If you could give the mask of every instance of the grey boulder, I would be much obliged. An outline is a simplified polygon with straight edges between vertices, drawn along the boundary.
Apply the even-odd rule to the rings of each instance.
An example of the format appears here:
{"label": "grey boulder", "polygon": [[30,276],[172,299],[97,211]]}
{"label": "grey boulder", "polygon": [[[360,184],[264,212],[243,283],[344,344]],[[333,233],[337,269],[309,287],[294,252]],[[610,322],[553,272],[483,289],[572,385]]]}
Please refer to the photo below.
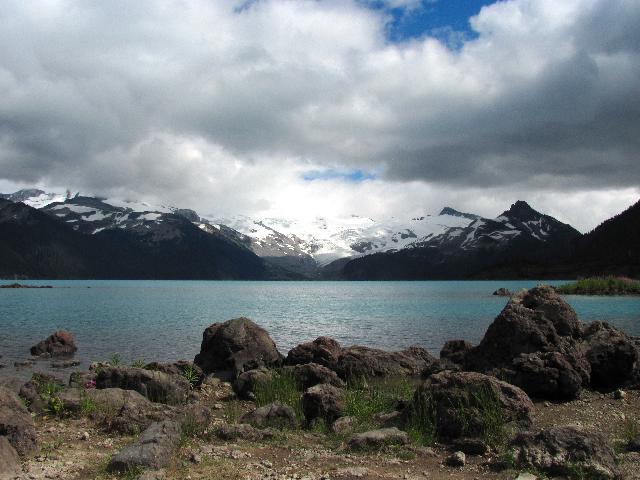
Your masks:
{"label": "grey boulder", "polygon": [[156,470],[166,466],[169,462],[174,452],[178,448],[181,436],[181,429],[179,423],[168,420],[161,422],[154,423],[143,432],[134,443],[125,447],[119,452],[113,456],[107,467],[107,471],[114,473],[125,473],[140,468],[146,468]]}
{"label": "grey boulder", "polygon": [[205,374],[215,373],[219,377],[227,379],[235,379],[243,372],[265,366],[269,367],[278,366],[282,363],[283,357],[278,351],[274,342],[266,331],[248,318],[242,317],[219,323],[215,323],[204,330],[200,353],[194,358],[194,363],[200,367]]}

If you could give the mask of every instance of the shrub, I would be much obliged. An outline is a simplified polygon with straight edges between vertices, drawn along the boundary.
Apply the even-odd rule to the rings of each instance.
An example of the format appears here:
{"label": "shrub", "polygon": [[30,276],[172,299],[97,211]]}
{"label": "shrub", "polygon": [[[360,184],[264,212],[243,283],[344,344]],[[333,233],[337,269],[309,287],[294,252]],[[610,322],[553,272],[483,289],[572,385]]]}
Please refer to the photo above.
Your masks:
{"label": "shrub", "polygon": [[182,373],[183,375],[189,383],[191,388],[195,387],[200,379],[199,375],[196,369],[192,365],[188,364],[183,367]]}

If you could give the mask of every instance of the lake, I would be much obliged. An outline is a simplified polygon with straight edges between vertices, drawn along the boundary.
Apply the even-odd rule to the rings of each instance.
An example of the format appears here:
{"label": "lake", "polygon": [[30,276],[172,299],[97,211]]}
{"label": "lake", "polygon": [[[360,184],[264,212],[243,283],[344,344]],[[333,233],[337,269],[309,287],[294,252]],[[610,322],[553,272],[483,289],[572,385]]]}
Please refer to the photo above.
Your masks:
{"label": "lake", "polygon": [[[413,345],[423,346],[436,356],[446,339],[462,338],[477,344],[487,327],[506,304],[507,298],[490,295],[499,287],[507,287],[512,291],[535,286],[537,281],[435,281],[413,282],[258,282],[212,281],[28,281],[35,285],[54,285],[54,289],[0,289],[0,364],[6,365],[0,372],[2,376],[15,375],[14,361],[28,360],[30,347],[56,330],[64,327],[74,333],[79,347],[76,357],[85,365],[90,361],[108,359],[117,353],[123,362],[192,359],[199,350],[203,330],[211,324],[240,316],[247,316],[268,330],[283,354],[296,345],[323,335],[331,336],[344,345],[358,344],[386,349],[400,349]],[[583,321],[604,320],[633,335],[640,335],[640,297],[591,297],[569,296],[568,300]],[[39,360],[33,369],[48,370],[49,361]],[[29,376],[31,368],[18,370],[19,376]]]}

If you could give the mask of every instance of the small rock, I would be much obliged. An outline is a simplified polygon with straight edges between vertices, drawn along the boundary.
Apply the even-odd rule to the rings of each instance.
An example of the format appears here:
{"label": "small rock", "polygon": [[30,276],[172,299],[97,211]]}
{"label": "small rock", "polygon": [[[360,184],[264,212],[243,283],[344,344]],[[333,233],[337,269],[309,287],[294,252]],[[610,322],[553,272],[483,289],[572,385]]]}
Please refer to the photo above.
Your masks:
{"label": "small rock", "polygon": [[530,473],[526,472],[522,473],[520,473],[516,478],[515,480],[537,480],[538,477]]}
{"label": "small rock", "polygon": [[359,478],[362,477],[366,477],[369,473],[369,469],[362,467],[347,467],[349,468],[344,468],[336,470],[336,476],[340,477],[341,476],[346,476]]}
{"label": "small rock", "polygon": [[464,453],[460,451],[456,451],[447,457],[445,461],[446,465],[453,467],[464,467],[466,463],[466,457]]}
{"label": "small rock", "polygon": [[89,440],[90,436],[88,432],[84,431],[79,436],[80,440],[87,441]]}
{"label": "small rock", "polygon": [[620,389],[616,389],[613,395],[614,399],[619,400],[623,400],[625,399],[627,395],[626,392]]}
{"label": "small rock", "polygon": [[370,431],[356,435],[350,439],[347,445],[349,449],[354,450],[370,449],[381,448],[385,446],[395,444],[405,445],[409,443],[408,434],[395,427],[388,428]]}
{"label": "small rock", "polygon": [[346,417],[341,417],[335,420],[331,426],[331,431],[336,434],[342,434],[347,433],[353,430],[355,426],[356,422],[355,417],[345,416]]}

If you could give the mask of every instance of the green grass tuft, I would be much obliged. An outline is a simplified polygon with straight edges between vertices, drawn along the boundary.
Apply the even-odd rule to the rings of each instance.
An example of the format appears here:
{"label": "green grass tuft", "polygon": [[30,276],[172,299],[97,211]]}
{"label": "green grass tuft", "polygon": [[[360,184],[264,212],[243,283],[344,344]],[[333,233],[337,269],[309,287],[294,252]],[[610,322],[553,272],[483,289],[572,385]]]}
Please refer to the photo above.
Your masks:
{"label": "green grass tuft", "polygon": [[279,402],[289,406],[294,410],[299,420],[304,418],[301,399],[302,391],[302,386],[295,378],[291,372],[284,370],[274,370],[270,380],[257,383],[254,388],[255,403],[259,407],[275,402]]}
{"label": "green grass tuft", "polygon": [[376,415],[393,412],[401,400],[407,401],[411,399],[416,388],[407,378],[393,378],[391,379],[369,379],[368,382],[364,379],[349,382],[345,391],[344,402],[344,415],[355,417],[360,424],[367,425],[373,425]]}
{"label": "green grass tuft", "polygon": [[624,277],[605,276],[607,277],[593,277],[580,279],[575,282],[570,283],[556,287],[556,289],[559,293],[571,295],[640,295],[640,281]]}

